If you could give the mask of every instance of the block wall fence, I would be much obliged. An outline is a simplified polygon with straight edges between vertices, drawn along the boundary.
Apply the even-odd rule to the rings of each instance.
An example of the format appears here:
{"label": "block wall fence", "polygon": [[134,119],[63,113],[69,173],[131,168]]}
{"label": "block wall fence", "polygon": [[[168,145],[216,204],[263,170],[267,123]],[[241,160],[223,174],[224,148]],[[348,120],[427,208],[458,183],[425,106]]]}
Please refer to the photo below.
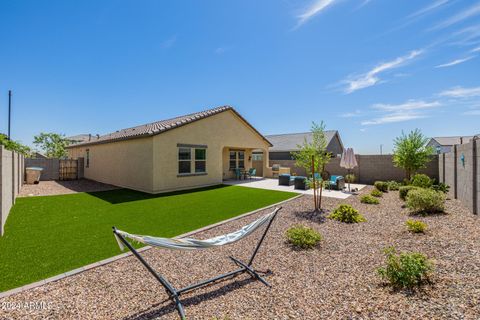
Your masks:
{"label": "block wall fence", "polygon": [[480,139],[477,138],[466,144],[456,145],[452,148],[452,152],[441,154],[439,157],[439,181],[443,182],[450,186],[449,196],[453,198],[458,199],[464,203],[472,213],[477,214],[480,212],[480,154],[479,150],[480,146]]}
{"label": "block wall fence", "polygon": [[2,236],[4,232],[4,227],[11,208],[14,204],[16,198],[19,193],[24,181],[24,157],[19,153],[7,150],[2,146],[0,146],[0,236]]}
{"label": "block wall fence", "polygon": [[[393,155],[355,155],[358,165],[356,168],[351,171],[356,177],[356,181],[363,184],[372,184],[376,181],[390,181],[388,180],[403,181],[405,178],[405,172],[403,169],[395,167],[393,164]],[[419,173],[424,173],[438,181],[439,179],[439,165],[438,156],[434,155],[425,169],[419,170]],[[274,164],[278,164],[282,166],[291,168],[291,173],[298,175],[305,175],[305,169],[296,167],[294,160],[269,160],[270,167]],[[345,168],[340,167],[340,158],[334,158],[326,165],[326,171],[333,175],[341,175],[345,176],[348,172]]]}

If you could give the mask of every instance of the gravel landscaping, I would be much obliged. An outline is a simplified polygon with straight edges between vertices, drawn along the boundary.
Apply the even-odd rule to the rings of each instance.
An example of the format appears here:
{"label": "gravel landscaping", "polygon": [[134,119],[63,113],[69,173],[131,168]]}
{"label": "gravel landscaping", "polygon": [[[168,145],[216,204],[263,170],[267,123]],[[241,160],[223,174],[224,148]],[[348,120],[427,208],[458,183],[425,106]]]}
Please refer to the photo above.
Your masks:
{"label": "gravel landscaping", "polygon": [[[342,203],[352,204],[368,221],[356,224],[346,224],[325,218],[329,213],[312,214],[313,199],[307,195],[284,204],[254,264],[257,269],[267,272],[266,278],[274,287],[270,289],[244,275],[186,294],[183,299],[188,319],[408,319],[479,319],[480,313],[480,221],[457,200],[447,200],[446,214],[415,218],[428,223],[426,234],[413,234],[406,231],[405,222],[409,218],[397,191],[384,194],[379,205],[360,204],[360,196],[371,191],[372,187],[366,187],[359,195],[344,199],[324,198],[323,203],[329,212]],[[0,319],[179,319],[176,311],[162,288],[135,258],[128,257],[65,279],[14,295],[0,299]],[[144,253],[145,258],[177,287],[236,268],[226,256],[231,255],[244,259],[248,257],[260,233],[236,244],[212,250],[185,252],[151,249]],[[424,286],[415,292],[393,291],[382,283],[375,270],[384,263],[383,248],[394,245],[399,250],[418,251],[435,260],[436,269],[432,278],[433,284]],[[294,224],[303,224],[320,232],[323,238],[318,248],[306,251],[293,250],[285,241],[285,231]],[[201,233],[196,237],[209,237],[231,231],[246,224],[265,212],[260,212]],[[28,307],[28,303],[37,303],[37,308]]]}
{"label": "gravel landscaping", "polygon": [[25,184],[23,185],[19,195],[20,197],[31,196],[41,196],[52,195],[71,194],[81,192],[91,192],[104,191],[118,189],[118,187],[106,184],[101,183],[96,181],[85,179],[78,180],[71,180],[61,181],[57,180],[53,181],[41,181],[37,184]]}

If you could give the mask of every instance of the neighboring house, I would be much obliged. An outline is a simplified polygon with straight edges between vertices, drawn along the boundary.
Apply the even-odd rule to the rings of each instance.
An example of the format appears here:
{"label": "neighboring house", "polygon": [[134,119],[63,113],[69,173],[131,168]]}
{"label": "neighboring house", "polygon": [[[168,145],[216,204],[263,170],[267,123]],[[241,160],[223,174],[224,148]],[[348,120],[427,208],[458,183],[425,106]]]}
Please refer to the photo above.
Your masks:
{"label": "neighboring house", "polygon": [[474,136],[454,136],[450,137],[435,137],[431,138],[427,145],[433,147],[435,151],[435,153],[439,154],[451,152],[452,150],[453,145],[460,144],[465,144],[469,142],[473,137]]}
{"label": "neighboring house", "polygon": [[[267,154],[271,143],[230,106],[224,106],[200,112],[121,130],[101,136],[93,141],[81,143],[67,147],[70,158],[84,157],[84,174],[86,178],[114,185],[151,193],[157,193],[220,184],[225,179],[234,177],[234,168],[243,168],[247,170],[252,167],[252,150],[260,149]],[[268,174],[267,161],[263,161],[263,172]]]}
{"label": "neighboring house", "polygon": [[[312,142],[313,135],[310,131],[304,133],[293,133],[287,134],[267,135],[266,137],[273,145],[269,150],[269,166],[276,164],[278,164],[283,167],[289,167],[292,173],[299,175],[305,175],[305,170],[302,168],[295,167],[295,161],[291,153],[300,150],[299,146],[303,145],[305,138],[308,143]],[[334,157],[339,156],[343,153],[344,147],[339,134],[337,130],[326,130],[325,134],[327,141],[327,150],[332,153]]]}
{"label": "neighboring house", "polygon": [[98,139],[99,136],[98,135],[94,136],[91,134],[81,134],[77,135],[64,138],[70,142],[70,144],[77,144],[87,142]]}

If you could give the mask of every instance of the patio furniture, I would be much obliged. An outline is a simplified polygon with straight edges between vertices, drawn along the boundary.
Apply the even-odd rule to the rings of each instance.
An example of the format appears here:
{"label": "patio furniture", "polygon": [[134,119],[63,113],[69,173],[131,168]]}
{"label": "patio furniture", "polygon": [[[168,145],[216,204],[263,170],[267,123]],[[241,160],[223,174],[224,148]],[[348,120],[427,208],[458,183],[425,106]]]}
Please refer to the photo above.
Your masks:
{"label": "patio furniture", "polygon": [[330,176],[329,184],[328,185],[329,189],[339,190],[343,190],[345,187],[345,180],[343,176],[331,175],[333,176]]}
{"label": "patio furniture", "polygon": [[303,190],[307,190],[310,188],[307,177],[302,176],[298,176],[294,178],[294,189]]}
{"label": "patio furniture", "polygon": [[278,164],[273,164],[272,167],[272,174],[273,178],[274,178],[279,175],[280,167],[280,165]]}
{"label": "patio furniture", "polygon": [[250,168],[248,172],[246,172],[247,177],[250,179],[252,179],[252,177],[256,176],[256,169],[254,168]]}
{"label": "patio furniture", "polygon": [[[185,293],[223,279],[232,277],[240,274],[247,273],[254,279],[258,280],[268,287],[272,286],[259,275],[257,271],[252,267],[253,261],[257,254],[269,230],[272,223],[281,208],[280,206],[272,212],[263,216],[240,229],[231,233],[204,240],[200,240],[192,238],[184,238],[176,239],[145,236],[132,234],[119,230],[113,227],[113,232],[122,252],[125,245],[165,289],[169,297],[173,302],[182,320],[186,319],[184,308],[180,300],[180,296]],[[249,235],[266,224],[266,227],[247,263],[241,261],[231,256],[229,257],[239,268],[233,271],[196,283],[180,289],[177,289],[160,274],[155,271],[143,258],[140,254],[125,238],[129,238],[141,243],[157,247],[179,250],[189,250],[204,249],[226,245],[240,240]]]}
{"label": "patio furniture", "polygon": [[296,177],[291,176],[288,174],[283,174],[279,175],[279,185],[286,186],[290,186],[294,184],[294,178]]}
{"label": "patio furniture", "polygon": [[235,177],[237,180],[241,180],[242,176],[242,170],[240,168],[236,168],[234,169]]}

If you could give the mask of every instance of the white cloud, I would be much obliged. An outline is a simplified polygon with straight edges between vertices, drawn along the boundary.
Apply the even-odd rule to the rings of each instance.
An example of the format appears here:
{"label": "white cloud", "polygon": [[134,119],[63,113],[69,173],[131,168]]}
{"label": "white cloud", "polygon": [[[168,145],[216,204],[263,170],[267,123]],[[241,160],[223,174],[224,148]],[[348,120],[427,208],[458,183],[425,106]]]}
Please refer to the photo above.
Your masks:
{"label": "white cloud", "polygon": [[453,98],[465,98],[480,97],[480,87],[465,88],[460,86],[459,86],[443,91],[438,95]]}
{"label": "white cloud", "polygon": [[214,50],[215,54],[219,55],[223,54],[227,51],[228,51],[229,48],[225,47],[218,47]]}
{"label": "white cloud", "polygon": [[372,108],[383,113],[383,114],[370,120],[366,120],[360,123],[363,125],[375,125],[398,122],[402,122],[416,119],[427,118],[428,114],[424,110],[441,106],[441,103],[437,101],[428,102],[421,100],[408,100],[407,102],[400,104],[374,104]]}
{"label": "white cloud", "polygon": [[298,27],[302,25],[328,7],[332,5],[335,1],[336,0],[315,0],[304,12],[297,16],[298,20],[297,26],[295,27]]}
{"label": "white cloud", "polygon": [[462,114],[464,115],[469,115],[480,116],[480,110],[469,110],[471,111],[467,111]]}
{"label": "white cloud", "polygon": [[426,102],[422,100],[408,100],[408,101],[402,104],[393,105],[391,104],[375,104],[371,107],[378,110],[388,111],[392,111],[399,112],[415,110],[432,108],[437,107],[441,105],[440,102],[436,101],[430,102]]}
{"label": "white cloud", "polygon": [[409,15],[407,18],[414,18],[422,16],[427,14],[445,4],[449,2],[449,0],[438,0],[436,1],[435,1],[429,5]]}
{"label": "white cloud", "polygon": [[471,50],[470,52],[473,53],[480,52],[480,46],[478,47],[477,47]]}
{"label": "white cloud", "polygon": [[378,65],[368,72],[363,74],[350,76],[342,82],[348,86],[344,89],[345,93],[349,93],[372,86],[378,84],[381,80],[378,75],[391,69],[397,68],[403,65],[417,57],[424,52],[421,50],[415,50],[404,56],[399,57],[391,61],[385,62]]}
{"label": "white cloud", "polygon": [[171,48],[175,43],[177,39],[177,36],[175,35],[171,37],[163,42],[162,43],[161,45],[162,47],[168,49],[166,48]]}
{"label": "white cloud", "polygon": [[434,67],[436,68],[442,68],[454,66],[465,62],[470,60],[476,57],[474,56],[469,56],[469,57],[458,59],[452,61],[444,64],[441,64]]}
{"label": "white cloud", "polygon": [[360,116],[361,112],[360,110],[356,110],[353,112],[347,112],[340,115],[340,117],[345,118],[351,118]]}
{"label": "white cloud", "polygon": [[430,29],[431,30],[440,29],[448,27],[455,24],[472,17],[477,15],[480,14],[480,2],[477,2],[476,4],[463,11],[462,11],[448,19],[444,21]]}

